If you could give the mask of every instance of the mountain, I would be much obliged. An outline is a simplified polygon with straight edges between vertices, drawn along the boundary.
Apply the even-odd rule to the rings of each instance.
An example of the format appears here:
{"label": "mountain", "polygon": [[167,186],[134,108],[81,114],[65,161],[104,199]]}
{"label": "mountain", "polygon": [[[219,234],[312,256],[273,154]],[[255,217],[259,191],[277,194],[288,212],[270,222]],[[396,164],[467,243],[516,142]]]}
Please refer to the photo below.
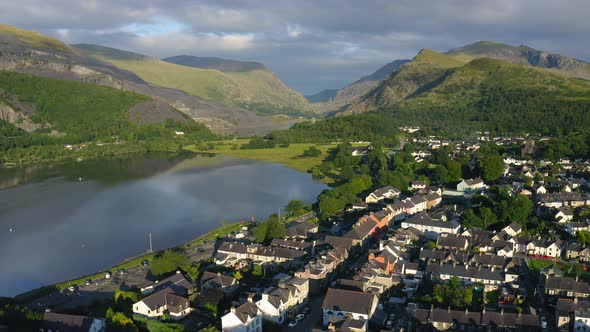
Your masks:
{"label": "mountain", "polygon": [[559,54],[554,54],[541,51],[522,45],[517,47],[511,45],[487,41],[481,41],[463,47],[452,49],[444,54],[463,61],[468,61],[477,58],[485,57],[503,60],[516,64],[529,65],[534,67],[543,68],[558,73],[564,74],[568,76],[581,78],[590,80],[590,63],[585,62],[577,59]]}
{"label": "mountain", "polygon": [[257,62],[241,61],[231,60],[213,57],[200,57],[185,55],[180,55],[162,59],[163,61],[190,67],[206,69],[216,69],[223,72],[246,72],[254,70],[266,70],[266,67],[262,64]]}
{"label": "mountain", "polygon": [[[218,61],[208,63],[218,67],[225,67],[224,71],[217,68],[202,68],[205,62],[200,58],[184,56],[170,58],[166,61],[98,45],[79,44],[73,46],[78,50],[87,55],[134,73],[147,82],[157,86],[180,90],[192,95],[254,110],[261,113],[272,114],[279,114],[302,115],[308,107],[308,103],[302,95],[288,87],[273,73],[260,65],[255,66],[250,63],[241,63],[236,61],[226,62]],[[241,71],[229,71],[229,67],[241,68]],[[171,61],[177,61],[190,66],[176,64]],[[254,69],[245,70],[248,66]]]}
{"label": "mountain", "polygon": [[[147,96],[155,101],[154,107],[146,107],[142,113],[151,119],[161,118],[165,109],[172,110],[173,114],[178,110],[196,121],[205,125],[214,132],[224,134],[253,135],[263,134],[275,129],[288,127],[292,122],[259,115],[248,109],[190,95],[183,91],[150,84],[132,72],[117,67],[110,63],[102,61],[56,39],[39,33],[20,29],[0,24],[0,71],[9,71],[30,74],[35,76],[89,83],[137,93]],[[127,61],[146,58],[133,53],[116,50],[109,56],[118,57]],[[151,110],[158,114],[149,114]]]}
{"label": "mountain", "polygon": [[397,103],[427,87],[432,84],[445,73],[448,69],[461,66],[463,62],[440,53],[427,49],[422,49],[411,61],[403,64],[394,72],[384,80],[376,87],[350,104],[342,114],[347,114],[362,113]]}
{"label": "mountain", "polygon": [[360,97],[374,88],[384,79],[405,63],[409,62],[410,60],[403,59],[405,60],[396,60],[383,66],[373,73],[369,75],[365,76],[343,88],[338,90],[325,90],[313,95],[306,97],[310,103],[314,103],[312,106],[315,111],[320,113],[333,112],[341,109],[356,99]]}

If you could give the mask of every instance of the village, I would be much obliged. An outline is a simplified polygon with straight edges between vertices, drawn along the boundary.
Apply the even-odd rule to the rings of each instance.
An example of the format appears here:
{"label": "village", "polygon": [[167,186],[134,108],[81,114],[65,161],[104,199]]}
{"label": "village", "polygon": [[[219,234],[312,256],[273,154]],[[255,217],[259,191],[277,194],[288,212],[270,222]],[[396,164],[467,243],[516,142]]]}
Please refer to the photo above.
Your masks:
{"label": "village", "polygon": [[[586,263],[590,261],[589,182],[584,176],[590,168],[589,161],[562,159],[555,162],[526,158],[504,157],[502,176],[490,183],[478,178],[461,179],[454,187],[431,186],[424,180],[411,181],[405,189],[387,186],[376,189],[327,220],[319,221],[314,210],[292,218],[285,225],[285,235],[263,244],[255,242],[253,231],[257,223],[243,223],[239,230],[217,238],[207,250],[199,248],[202,273],[194,280],[180,269],[163,280],[143,280],[127,286],[138,292],[140,298],[129,307],[134,315],[154,320],[184,322],[198,328],[217,324],[212,328],[228,332],[295,331],[585,331],[590,328],[590,275]],[[524,150],[532,148],[531,140],[523,138],[492,138],[482,132],[477,140],[458,142],[441,140],[435,137],[415,138],[412,142],[417,148],[411,153],[417,162],[431,158],[434,151],[446,146],[463,153],[477,151],[482,144],[519,145]],[[44,331],[55,331],[57,326],[76,321],[89,327],[88,331],[103,331],[106,320],[47,311],[44,316]],[[507,223],[490,223],[482,210],[487,200],[501,199],[514,205],[514,219]],[[365,155],[371,147],[353,149],[353,155]],[[212,306],[215,314],[207,318],[199,313]],[[515,204],[520,200],[530,202],[532,206]],[[525,227],[532,217],[536,227]],[[478,209],[480,215],[474,217],[473,209]],[[521,214],[523,207],[532,211]]]}

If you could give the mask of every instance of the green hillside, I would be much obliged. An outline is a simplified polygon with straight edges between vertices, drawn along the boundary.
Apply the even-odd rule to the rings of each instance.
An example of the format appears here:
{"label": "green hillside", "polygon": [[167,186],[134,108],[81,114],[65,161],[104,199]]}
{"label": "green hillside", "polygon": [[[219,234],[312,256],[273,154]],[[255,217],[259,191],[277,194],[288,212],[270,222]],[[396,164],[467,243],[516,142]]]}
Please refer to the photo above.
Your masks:
{"label": "green hillside", "polygon": [[590,123],[590,82],[568,78],[526,66],[511,64],[504,61],[486,58],[478,58],[465,65],[447,72],[439,78],[430,86],[423,87],[420,93],[384,110],[404,123],[445,128],[467,129],[472,128],[487,129],[501,133],[520,132],[564,133],[574,131],[586,131]]}
{"label": "green hillside", "polygon": [[193,95],[255,110],[262,113],[276,114],[280,113],[294,115],[303,115],[309,104],[302,95],[286,86],[275,74],[265,69],[257,69],[239,72],[223,72],[217,69],[197,68],[189,67],[139,55],[131,56],[130,52],[126,52],[95,45],[77,45],[76,48],[101,60],[109,62],[121,69],[129,70],[151,84],[181,90]]}
{"label": "green hillside", "polygon": [[[130,119],[129,109],[134,109],[136,117],[141,117],[142,111],[138,106],[150,107],[150,98],[139,94],[91,84],[53,79],[12,72],[0,71],[0,102],[8,106],[34,122],[49,124],[53,130],[59,131],[62,140],[70,142],[81,142],[110,137],[116,135],[124,137],[137,137],[160,136],[161,133],[152,131],[158,126],[141,125],[142,119]],[[208,133],[205,128],[182,116],[176,111],[164,110],[170,113],[164,115],[161,120],[176,120],[177,126],[185,128],[189,127],[199,132]],[[168,137],[171,131],[167,129]]]}
{"label": "green hillside", "polygon": [[400,66],[398,70],[391,75],[370,92],[351,105],[344,113],[348,114],[361,113],[392,105],[399,102],[412,95],[418,93],[432,84],[444,74],[447,70],[461,66],[464,62],[447,56],[428,49],[423,49],[411,61]]}
{"label": "green hillside", "polygon": [[70,48],[63,42],[54,38],[32,31],[22,30],[8,25],[0,24],[0,37],[4,36],[9,37],[13,37],[36,48],[40,48],[54,50],[64,52],[71,52]]}

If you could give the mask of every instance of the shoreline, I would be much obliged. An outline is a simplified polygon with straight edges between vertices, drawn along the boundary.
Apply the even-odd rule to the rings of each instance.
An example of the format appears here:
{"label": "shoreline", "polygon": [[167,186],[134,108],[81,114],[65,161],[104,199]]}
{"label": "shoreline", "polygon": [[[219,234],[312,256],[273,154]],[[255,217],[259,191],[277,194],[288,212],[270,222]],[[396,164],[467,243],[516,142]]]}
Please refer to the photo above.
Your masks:
{"label": "shoreline", "polygon": [[[151,262],[156,255],[167,250],[172,250],[179,249],[183,250],[203,244],[205,240],[211,241],[224,234],[234,231],[239,230],[244,224],[237,222],[215,228],[205,233],[190,241],[171,247],[167,248],[151,253],[145,253],[130,257],[107,269],[73,279],[50,285],[44,286],[30,290],[12,297],[17,302],[24,304],[34,299],[48,294],[57,291],[61,292],[69,286],[73,284],[79,284],[88,279],[95,279],[101,277],[107,272],[113,272],[122,269],[127,269],[139,265],[144,260]],[[1,296],[6,297],[10,298],[10,296]]]}

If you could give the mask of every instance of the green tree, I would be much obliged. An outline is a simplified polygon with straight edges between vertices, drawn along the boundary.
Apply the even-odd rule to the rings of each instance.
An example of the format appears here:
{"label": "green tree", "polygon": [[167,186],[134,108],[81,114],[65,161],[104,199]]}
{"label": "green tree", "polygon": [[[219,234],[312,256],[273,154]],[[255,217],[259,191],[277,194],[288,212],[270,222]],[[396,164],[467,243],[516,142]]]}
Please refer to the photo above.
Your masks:
{"label": "green tree", "polygon": [[290,215],[295,215],[301,213],[304,209],[306,205],[304,201],[300,200],[291,200],[287,205],[285,208],[286,213]]}
{"label": "green tree", "polygon": [[500,210],[500,214],[505,222],[516,222],[522,226],[525,225],[528,218],[532,211],[533,205],[532,201],[528,197],[519,194],[506,200],[501,201],[499,205]]}
{"label": "green tree", "polygon": [[503,175],[504,169],[504,163],[502,159],[499,155],[493,154],[495,155],[489,155],[484,158],[481,163],[482,176],[485,181],[492,181],[497,179]]}
{"label": "green tree", "polygon": [[462,177],[462,165],[458,162],[454,160],[449,160],[447,163],[446,167],[448,171],[448,176],[447,180],[450,182],[454,182],[459,181]]}
{"label": "green tree", "polygon": [[586,246],[590,245],[590,232],[585,230],[581,230],[576,233],[577,237],[577,241],[581,244],[585,246]]}

